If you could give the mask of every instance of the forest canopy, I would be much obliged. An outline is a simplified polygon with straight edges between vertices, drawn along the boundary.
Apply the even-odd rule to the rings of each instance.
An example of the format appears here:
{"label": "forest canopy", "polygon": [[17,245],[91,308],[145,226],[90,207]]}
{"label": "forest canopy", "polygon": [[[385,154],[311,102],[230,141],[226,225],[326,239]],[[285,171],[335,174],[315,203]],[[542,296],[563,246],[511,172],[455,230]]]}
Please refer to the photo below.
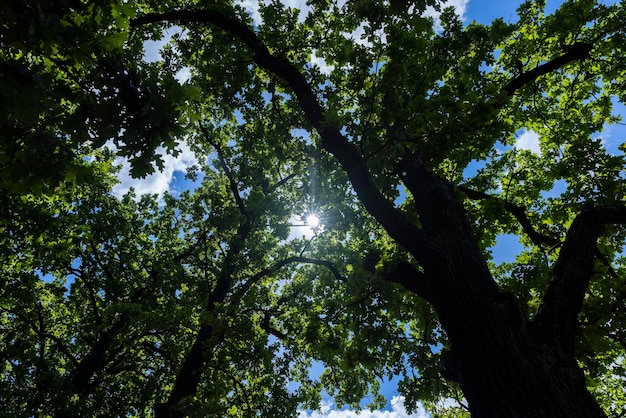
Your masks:
{"label": "forest canopy", "polygon": [[[0,44],[0,264],[0,401],[7,416],[189,416],[284,417],[319,407],[323,391],[343,406],[381,408],[387,403],[379,384],[397,377],[407,410],[422,404],[436,416],[511,417],[616,417],[625,414],[626,332],[624,138],[608,138],[607,129],[622,124],[620,112],[626,101],[626,3],[566,0],[553,13],[544,13],[545,1],[527,1],[519,5],[516,20],[497,19],[487,25],[466,21],[440,1],[311,0],[300,10],[279,1],[262,2],[24,0],[1,3]],[[182,152],[194,157],[185,174],[187,189],[159,194],[114,193],[121,157],[137,179],[165,169],[165,163]],[[518,237],[521,247],[513,262],[494,262],[492,248],[503,234]],[[159,58],[147,59],[145,48],[153,40],[163,45]]]}

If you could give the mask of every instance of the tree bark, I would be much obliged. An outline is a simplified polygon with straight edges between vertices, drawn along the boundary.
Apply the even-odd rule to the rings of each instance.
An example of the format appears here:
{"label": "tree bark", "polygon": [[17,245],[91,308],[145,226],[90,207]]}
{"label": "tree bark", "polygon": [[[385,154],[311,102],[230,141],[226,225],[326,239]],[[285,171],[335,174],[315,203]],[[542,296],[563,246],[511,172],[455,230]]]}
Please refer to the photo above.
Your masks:
{"label": "tree bark", "polygon": [[458,382],[468,403],[473,418],[509,417],[531,418],[544,417],[606,417],[604,413],[587,390],[584,376],[573,356],[563,357],[558,350],[534,339],[513,298],[502,294],[499,300],[483,301],[479,304],[452,305],[436,308],[452,349],[443,356],[448,377]]}
{"label": "tree bark", "polygon": [[[451,349],[443,356],[447,377],[459,382],[474,418],[504,417],[606,417],[587,389],[584,374],[578,366],[573,350],[564,350],[557,340],[541,338],[527,318],[523,316],[513,295],[502,292],[493,279],[475,238],[463,207],[450,184],[423,167],[415,157],[407,156],[398,166],[404,175],[405,184],[415,197],[415,209],[423,226],[422,230],[438,255],[434,260],[423,266],[425,278],[419,278],[431,284],[428,301],[433,304],[449,340]],[[577,260],[573,252],[565,251],[567,259],[559,260],[559,266]],[[585,241],[592,255],[595,248],[595,237]],[[579,234],[576,230],[572,235],[578,244]],[[595,221],[591,228],[595,233],[599,230]],[[581,222],[590,218],[585,210]],[[412,253],[420,249],[406,248]],[[557,272],[557,280],[562,275]]]}

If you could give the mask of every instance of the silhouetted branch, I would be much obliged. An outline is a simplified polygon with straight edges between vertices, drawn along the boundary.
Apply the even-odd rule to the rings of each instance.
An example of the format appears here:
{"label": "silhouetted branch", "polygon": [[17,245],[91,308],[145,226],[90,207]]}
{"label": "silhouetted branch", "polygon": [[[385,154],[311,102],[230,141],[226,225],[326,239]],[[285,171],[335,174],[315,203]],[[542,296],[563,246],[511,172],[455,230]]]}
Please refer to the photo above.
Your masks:
{"label": "silhouetted branch", "polygon": [[425,279],[424,274],[408,262],[399,262],[401,263],[396,263],[391,266],[386,266],[382,276],[386,281],[399,284],[409,291],[418,295],[428,300],[429,296],[428,290],[425,284]]}
{"label": "silhouetted branch", "polygon": [[318,265],[327,268],[337,280],[345,282],[346,278],[342,276],[336,267],[331,262],[307,257],[298,256],[294,256],[279,261],[271,266],[264,269],[254,275],[243,284],[238,290],[235,299],[239,299],[256,283],[263,278],[268,276],[274,273],[283,267],[290,264],[297,263]]}
{"label": "silhouetted branch", "polygon": [[432,256],[432,249],[420,230],[413,224],[385,198],[375,184],[364,159],[357,148],[344,137],[338,128],[327,123],[323,108],[305,77],[292,63],[281,57],[274,56],[258,37],[254,31],[235,17],[227,16],[223,8],[196,10],[178,10],[162,13],[151,13],[131,20],[132,27],[158,22],[205,23],[214,25],[233,35],[246,44],[253,54],[253,60],[257,65],[280,78],[290,86],[307,118],[320,135],[324,149],[334,155],[347,174],[359,198],[369,212],[399,244],[410,250],[419,261],[428,261]]}
{"label": "silhouetted branch", "polygon": [[560,243],[559,239],[539,233],[533,226],[528,217],[524,208],[508,201],[499,199],[498,197],[487,194],[483,192],[474,190],[464,186],[460,186],[457,188],[469,198],[473,200],[490,200],[499,202],[502,206],[516,218],[524,231],[535,245],[539,246],[543,245],[554,246]]}
{"label": "silhouetted branch", "polygon": [[517,90],[534,81],[541,76],[556,70],[571,62],[589,58],[593,45],[588,43],[576,43],[568,47],[566,53],[543,64],[529,71],[523,73],[509,82],[504,88],[504,91],[510,96],[514,95]]}
{"label": "silhouetted branch", "polygon": [[577,320],[591,278],[593,274],[597,240],[603,232],[600,211],[594,207],[590,205],[584,207],[574,220],[567,234],[553,271],[553,278],[547,288],[540,307],[534,318],[534,326],[539,337],[554,344],[567,355],[573,355],[575,335],[578,324]]}

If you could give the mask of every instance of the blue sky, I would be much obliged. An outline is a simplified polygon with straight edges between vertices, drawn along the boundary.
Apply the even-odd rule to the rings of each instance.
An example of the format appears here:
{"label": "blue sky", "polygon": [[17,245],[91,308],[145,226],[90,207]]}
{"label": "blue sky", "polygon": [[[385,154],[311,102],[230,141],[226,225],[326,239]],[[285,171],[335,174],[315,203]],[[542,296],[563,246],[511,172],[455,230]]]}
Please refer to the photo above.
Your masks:
{"label": "blue sky", "polygon": [[[166,167],[164,171],[140,180],[131,179],[128,173],[128,168],[125,163],[119,177],[121,182],[113,191],[119,195],[125,193],[131,186],[136,189],[137,194],[171,192],[176,193],[192,186],[184,177],[185,168],[198,162],[187,146],[183,144],[178,157],[165,156]],[[515,12],[521,1],[505,0],[452,0],[447,3],[453,5],[466,22],[475,21],[482,23],[490,23],[493,19],[501,17],[507,22],[513,22],[517,20]],[[382,384],[383,392],[390,401],[384,411],[362,411],[358,418],[423,418],[431,415],[422,409],[413,414],[408,414],[403,404],[403,399],[398,396],[396,381]],[[507,235],[498,237],[497,244],[493,249],[494,262],[515,261],[515,256],[521,249],[517,236]],[[331,399],[326,398],[318,411],[303,411],[299,418],[344,418],[357,417],[354,411],[337,411]],[[623,142],[626,126],[612,125],[607,128],[603,135],[604,142],[609,152],[621,153],[616,147]],[[532,132],[522,132],[517,142],[517,147],[540,153],[537,135]],[[159,59],[158,51],[164,42],[147,42],[145,57],[148,61]],[[254,17],[258,18],[258,0],[238,0]],[[281,0],[286,4],[304,10],[306,0]],[[547,5],[548,13],[554,10],[563,2],[559,0],[548,0]],[[620,104],[616,111],[626,116],[626,108]],[[184,79],[188,75],[183,72],[179,76]],[[303,232],[300,228],[298,234]]]}

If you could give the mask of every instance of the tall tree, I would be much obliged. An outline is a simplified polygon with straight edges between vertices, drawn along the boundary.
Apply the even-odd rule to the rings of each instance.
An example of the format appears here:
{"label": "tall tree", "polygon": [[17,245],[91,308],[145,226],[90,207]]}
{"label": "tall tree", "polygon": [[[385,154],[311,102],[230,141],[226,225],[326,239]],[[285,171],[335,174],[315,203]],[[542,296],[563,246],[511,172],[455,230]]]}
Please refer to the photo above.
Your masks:
{"label": "tall tree", "polygon": [[[301,405],[317,406],[320,395],[320,382],[308,376],[312,358],[324,357],[311,353],[327,352],[329,366],[342,361],[334,358],[340,350],[339,341],[349,341],[348,336],[334,337],[335,347],[310,348],[311,340],[330,339],[328,326],[320,317],[333,316],[335,325],[353,321],[351,303],[363,306],[354,317],[371,315],[375,298],[386,291],[364,283],[354,289],[348,303],[335,294],[313,300],[313,295],[333,281],[346,282],[330,257],[313,258],[314,239],[288,238],[290,220],[307,204],[300,191],[301,168],[290,166],[306,146],[285,147],[289,165],[270,157],[261,149],[249,148],[244,156],[226,143],[232,131],[223,127],[224,135],[212,135],[213,161],[202,164],[204,180],[195,193],[175,196],[145,196],[139,199],[131,193],[120,199],[110,194],[112,180],[110,159],[100,156],[90,164],[91,177],[79,183],[66,182],[52,193],[16,195],[2,191],[1,234],[4,280],[0,289],[0,350],[2,357],[0,392],[4,413],[15,416],[206,416],[293,416]],[[355,402],[371,391],[375,372],[390,362],[383,360],[370,369],[361,368],[362,381],[354,380],[349,400]],[[377,326],[380,339],[402,333],[400,325]],[[256,157],[272,163],[262,171]],[[256,122],[238,130],[258,129]]]}
{"label": "tall tree", "polygon": [[[276,341],[285,341],[293,352],[323,360],[329,368],[321,379],[347,404],[368,389],[357,381],[375,381],[379,372],[397,372],[392,363],[414,367],[416,376],[407,371],[401,386],[409,401],[436,400],[460,388],[473,417],[578,417],[621,415],[626,400],[620,390],[626,341],[622,256],[626,207],[623,205],[623,156],[609,152],[598,135],[607,123],[618,119],[612,114],[612,104],[624,101],[626,13],[623,4],[599,5],[595,1],[567,1],[552,16],[543,14],[544,2],[527,1],[519,7],[519,21],[463,25],[451,8],[440,13],[440,28],[423,11],[436,2],[310,2],[304,13],[274,2],[247,10],[240,3],[136,2],[138,12],[131,20],[127,47],[137,54],[144,38],[157,37],[166,26],[181,30],[169,43],[159,64],[147,65],[117,54],[114,45],[105,54],[119,74],[129,76],[134,89],[126,101],[111,76],[103,83],[112,98],[119,92],[123,118],[103,125],[135,128],[121,133],[116,129],[97,139],[102,143],[113,136],[127,155],[143,155],[136,163],[137,175],[146,172],[159,142],[175,147],[166,128],[170,123],[216,154],[222,170],[221,182],[213,178],[212,187],[225,188],[232,194],[232,228],[204,310],[227,309],[226,296],[237,302],[238,284],[244,289],[257,273],[249,271],[234,282],[237,263],[249,263],[259,272],[288,257],[264,259],[243,250],[257,215],[267,217],[277,209],[263,204],[280,161],[288,171],[305,159],[308,178],[300,177],[300,192],[328,215],[327,233],[309,249],[317,252],[316,260],[334,259],[334,268],[322,274],[327,280],[304,287],[298,279],[279,286],[281,307],[268,322],[260,321]],[[185,402],[199,392],[199,372],[212,370],[208,357],[216,338],[211,320],[202,320],[191,346],[183,355],[173,388],[158,409],[165,417],[187,407]],[[500,233],[520,235],[524,249],[515,262],[498,266],[491,263],[489,250]],[[527,151],[515,145],[522,132],[538,136],[539,151]],[[294,304],[305,320],[300,323],[283,307],[286,299]],[[186,67],[192,76],[187,83],[175,82],[174,73]],[[125,23],[137,11],[128,7],[113,15]],[[21,63],[35,81],[37,61]],[[93,102],[103,102],[94,88],[83,89]],[[232,374],[236,384],[251,384],[250,377]],[[231,166],[254,167],[255,175],[243,171],[235,174]],[[23,58],[18,52],[3,57],[15,63]],[[101,121],[104,107],[90,110]],[[154,88],[141,89],[144,75]],[[353,213],[357,203],[370,215]],[[332,307],[344,295],[354,299]],[[39,124],[29,124],[30,132],[40,132]],[[10,116],[9,124],[29,118]],[[154,105],[155,90],[164,107]],[[342,221],[355,226],[348,235]],[[86,120],[69,105],[68,113]],[[344,283],[339,265],[350,279]]]}
{"label": "tall tree", "polygon": [[[261,20],[252,27],[246,13],[234,6],[186,7],[147,13],[131,21],[136,29],[154,23],[178,24],[187,28],[194,53],[189,64],[204,80],[213,68],[246,60],[230,83],[246,101],[252,89],[248,73],[261,69],[293,98],[319,147],[333,155],[348,177],[362,205],[409,257],[409,262],[401,265],[390,259],[386,267],[398,274],[389,276],[433,305],[449,346],[442,356],[444,377],[458,383],[474,416],[605,416],[589,390],[576,353],[581,337],[582,308],[594,301],[592,289],[598,281],[613,280],[616,292],[621,281],[612,264],[621,247],[599,244],[608,240],[621,243],[626,213],[620,188],[622,157],[609,155],[593,135],[610,119],[611,97],[623,98],[624,8],[584,2],[567,2],[552,16],[543,16],[541,3],[525,2],[515,25],[496,20],[489,28],[474,23],[464,28],[450,9],[443,12],[440,32],[422,16],[424,3],[398,5],[370,2],[345,4],[315,3],[303,22],[294,11],[275,3],[259,8]],[[503,230],[521,233],[536,259],[520,265],[513,281],[493,276],[485,255],[485,243],[492,243],[496,233]],[[541,136],[541,156],[510,148],[516,134],[526,127]],[[558,201],[540,193],[551,189],[556,180],[566,180],[567,188]],[[308,63],[312,51],[333,67],[327,76]],[[468,180],[463,174],[472,160],[485,160],[485,168]],[[391,202],[400,184],[408,195],[400,208]],[[225,45],[236,52],[218,60],[214,53]],[[362,28],[361,43],[349,35]],[[520,290],[532,283],[533,289],[525,294]],[[607,312],[601,322],[615,321]],[[542,223],[546,233],[536,230]]]}

